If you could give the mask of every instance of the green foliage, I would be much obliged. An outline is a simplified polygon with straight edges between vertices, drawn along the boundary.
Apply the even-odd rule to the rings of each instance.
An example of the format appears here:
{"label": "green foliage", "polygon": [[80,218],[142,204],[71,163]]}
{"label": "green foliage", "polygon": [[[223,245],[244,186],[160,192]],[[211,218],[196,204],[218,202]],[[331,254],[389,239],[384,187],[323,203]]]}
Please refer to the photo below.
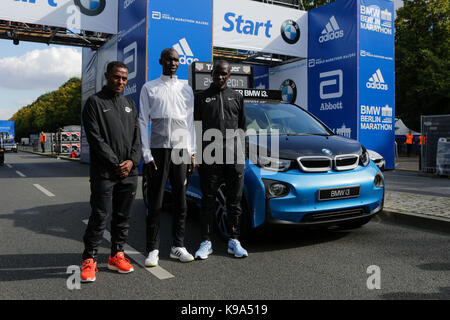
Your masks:
{"label": "green foliage", "polygon": [[404,6],[397,11],[397,18],[395,22],[396,32],[395,36],[396,50],[396,114],[413,130],[420,131],[420,115],[450,114],[450,58],[449,54],[450,36],[450,0],[404,0]]}
{"label": "green foliage", "polygon": [[299,9],[302,10],[306,10],[306,11],[328,4],[332,2],[334,2],[334,0],[299,0]]}
{"label": "green foliage", "polygon": [[28,137],[31,134],[37,134],[42,131],[47,132],[56,132],[58,128],[68,125],[79,125],[81,121],[81,79],[77,78],[72,78],[63,85],[58,90],[41,95],[36,101],[16,112],[10,120],[16,121],[15,126],[16,138]]}

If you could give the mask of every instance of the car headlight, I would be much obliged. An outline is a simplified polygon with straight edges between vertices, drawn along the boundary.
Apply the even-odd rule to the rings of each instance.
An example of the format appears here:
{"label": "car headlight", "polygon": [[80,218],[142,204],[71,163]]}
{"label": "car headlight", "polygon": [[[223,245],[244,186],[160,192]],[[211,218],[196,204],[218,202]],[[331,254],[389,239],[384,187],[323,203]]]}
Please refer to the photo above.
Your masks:
{"label": "car headlight", "polygon": [[265,188],[266,192],[266,196],[269,198],[276,198],[283,197],[289,194],[289,186],[282,182],[273,180],[263,179],[263,181]]}
{"label": "car headlight", "polygon": [[362,155],[360,157],[359,161],[360,165],[364,166],[368,166],[370,162],[369,152],[368,154],[367,150],[363,149]]}
{"label": "car headlight", "polygon": [[275,158],[263,156],[259,155],[261,156],[258,156],[257,164],[262,168],[267,170],[276,171],[286,171],[290,168],[291,164],[291,160],[288,160]]}

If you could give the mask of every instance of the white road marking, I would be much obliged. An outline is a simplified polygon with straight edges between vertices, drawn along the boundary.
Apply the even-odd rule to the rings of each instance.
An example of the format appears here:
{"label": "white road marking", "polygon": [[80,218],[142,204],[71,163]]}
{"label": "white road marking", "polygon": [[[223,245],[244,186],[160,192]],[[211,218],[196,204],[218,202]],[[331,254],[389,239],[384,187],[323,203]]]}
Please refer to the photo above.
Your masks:
{"label": "white road marking", "polygon": [[[133,260],[147,271],[154,275],[156,277],[161,280],[169,279],[170,278],[174,278],[174,275],[173,275],[161,267],[159,266],[149,268],[145,267],[145,259],[147,258],[135,249],[127,244],[125,244],[124,249],[125,253]],[[111,242],[111,236],[108,230],[104,230],[104,238],[109,242]],[[84,220],[83,219],[83,223],[88,224],[88,219]]]}
{"label": "white road marking", "polygon": [[8,164],[6,164],[7,167],[11,169],[12,167],[12,165]]}
{"label": "white road marking", "polygon": [[19,171],[15,171],[20,177],[24,178],[27,176],[25,175]]}
{"label": "white road marking", "polygon": [[55,197],[55,195],[43,187],[38,184],[33,184],[34,188],[35,187],[49,197]]}

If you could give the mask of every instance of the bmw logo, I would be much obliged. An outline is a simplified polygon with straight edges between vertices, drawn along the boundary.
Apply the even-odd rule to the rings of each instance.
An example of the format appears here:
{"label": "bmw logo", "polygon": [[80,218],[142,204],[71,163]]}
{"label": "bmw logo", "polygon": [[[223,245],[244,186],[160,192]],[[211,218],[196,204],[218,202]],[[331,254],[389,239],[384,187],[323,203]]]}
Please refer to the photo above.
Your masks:
{"label": "bmw logo", "polygon": [[106,4],[106,0],[75,0],[75,5],[77,5],[80,9],[81,13],[85,15],[92,16],[96,16],[102,13],[105,8]]}
{"label": "bmw logo", "polygon": [[294,103],[296,101],[297,95],[297,87],[294,81],[290,79],[284,80],[280,87],[281,92],[283,101],[290,103]]}
{"label": "bmw logo", "polygon": [[284,21],[281,27],[281,33],[282,37],[287,43],[291,44],[295,44],[300,38],[301,33],[299,25],[296,22],[292,20],[287,20],[285,21]]}
{"label": "bmw logo", "polygon": [[331,150],[327,149],[323,148],[325,149],[322,149],[322,152],[327,155],[330,156],[334,155],[333,154]]}

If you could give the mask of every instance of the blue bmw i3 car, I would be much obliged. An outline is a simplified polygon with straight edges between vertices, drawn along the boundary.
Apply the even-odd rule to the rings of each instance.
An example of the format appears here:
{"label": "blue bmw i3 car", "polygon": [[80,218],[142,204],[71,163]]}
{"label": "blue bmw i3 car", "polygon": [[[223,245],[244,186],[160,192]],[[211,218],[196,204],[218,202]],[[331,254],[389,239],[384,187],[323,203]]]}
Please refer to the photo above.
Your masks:
{"label": "blue bmw i3 car", "polygon": [[[247,122],[245,179],[243,201],[242,233],[269,224],[286,224],[306,226],[342,226],[348,228],[358,227],[370,221],[373,216],[383,208],[384,196],[384,177],[380,170],[370,159],[367,150],[357,141],[336,135],[330,129],[314,116],[302,108],[293,104],[270,100],[257,100],[253,99],[245,101]],[[224,184],[219,189],[216,200],[217,208],[215,215],[216,225],[222,236],[226,237],[227,232]],[[197,170],[189,179],[187,195],[199,208],[201,204],[200,178]]]}
{"label": "blue bmw i3 car", "polygon": [[[313,115],[299,106],[281,101],[281,93],[276,100],[250,98],[245,100],[247,127],[246,142],[245,179],[242,203],[242,236],[248,235],[249,231],[270,224],[284,224],[313,227],[322,227],[339,226],[346,228],[355,228],[366,224],[377,213],[383,209],[384,199],[384,177],[379,168],[371,161],[367,150],[359,142],[334,134],[329,128]],[[226,238],[228,233],[227,226],[224,183],[217,192],[215,218],[216,226],[221,236]],[[198,169],[189,178],[187,193],[188,201],[196,207],[196,211],[200,210],[202,196]],[[142,188],[145,196],[147,183],[144,174]],[[259,97],[270,97],[273,94],[259,93]],[[170,191],[169,183],[166,188]]]}

